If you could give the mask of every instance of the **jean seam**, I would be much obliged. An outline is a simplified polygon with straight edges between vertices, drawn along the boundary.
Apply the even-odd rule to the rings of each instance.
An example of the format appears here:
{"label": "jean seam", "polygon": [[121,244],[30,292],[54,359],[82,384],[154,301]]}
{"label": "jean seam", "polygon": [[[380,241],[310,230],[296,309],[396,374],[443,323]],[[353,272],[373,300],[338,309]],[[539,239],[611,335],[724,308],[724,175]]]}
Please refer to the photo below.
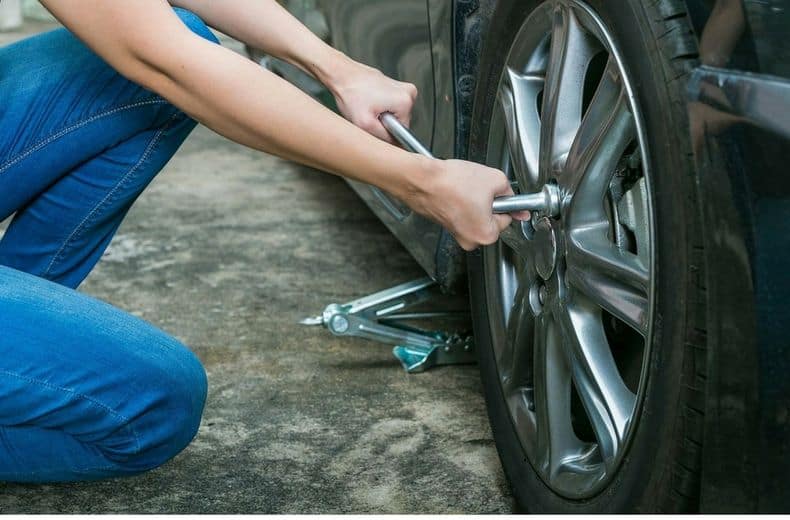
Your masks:
{"label": "jean seam", "polygon": [[[61,471],[63,468],[51,468],[49,469],[19,472],[0,472],[0,482],[4,479],[14,479],[23,476],[32,476]],[[69,468],[70,472],[78,474],[90,474],[99,470],[115,470],[117,466],[98,466],[94,467],[90,467],[82,469]]]}
{"label": "jean seam", "polygon": [[57,390],[68,393],[80,399],[82,399],[102,409],[114,418],[120,420],[122,427],[129,430],[135,443],[135,453],[140,453],[140,441],[139,436],[135,429],[131,424],[130,419],[124,415],[116,411],[111,407],[91,397],[69,388],[51,384],[43,381],[25,376],[6,370],[0,370],[0,374],[4,374],[15,378],[53,390]]}
{"label": "jean seam", "polygon": [[80,237],[87,226],[107,203],[113,201],[112,197],[116,194],[121,187],[134,178],[134,174],[138,172],[141,165],[145,163],[160,142],[162,136],[170,127],[173,122],[181,113],[177,111],[170,118],[151,139],[139,160],[132,166],[116,184],[94,207],[74,229],[65,240],[55,254],[41,276],[46,277],[57,264],[61,256],[67,249],[72,242]]}
{"label": "jean seam", "polygon": [[30,155],[51,143],[97,120],[117,113],[122,111],[149,105],[160,104],[168,104],[166,100],[159,98],[151,98],[121,106],[99,113],[63,129],[32,145],[19,154],[9,159],[0,166],[0,176],[12,166],[23,160]]}

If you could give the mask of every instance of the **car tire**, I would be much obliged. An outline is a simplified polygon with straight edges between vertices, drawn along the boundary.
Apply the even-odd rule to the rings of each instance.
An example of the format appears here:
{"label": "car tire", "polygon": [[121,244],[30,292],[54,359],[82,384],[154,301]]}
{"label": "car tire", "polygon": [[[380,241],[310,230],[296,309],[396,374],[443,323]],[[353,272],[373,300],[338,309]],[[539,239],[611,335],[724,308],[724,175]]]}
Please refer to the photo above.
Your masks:
{"label": "car tire", "polygon": [[[645,341],[650,347],[642,363],[634,415],[630,418],[628,440],[619,453],[617,466],[603,469],[600,485],[588,484],[586,492],[575,493],[571,478],[559,492],[530,457],[503,388],[501,368],[496,358],[503,336],[494,329],[507,326],[496,319],[491,302],[491,276],[487,276],[487,253],[494,245],[469,255],[469,270],[471,305],[482,379],[491,426],[501,461],[518,503],[528,511],[574,513],[696,511],[699,498],[706,367],[706,308],[701,228],[696,195],[697,188],[686,115],[685,88],[689,74],[697,62],[697,46],[684,1],[586,0],[585,6],[601,20],[620,51],[621,61],[630,73],[633,101],[641,111],[645,165],[650,171],[650,205],[652,213],[651,313]],[[482,52],[470,137],[469,160],[490,163],[490,138],[500,85],[511,48],[531,14],[549,4],[566,5],[577,0],[501,0],[497,4]]]}

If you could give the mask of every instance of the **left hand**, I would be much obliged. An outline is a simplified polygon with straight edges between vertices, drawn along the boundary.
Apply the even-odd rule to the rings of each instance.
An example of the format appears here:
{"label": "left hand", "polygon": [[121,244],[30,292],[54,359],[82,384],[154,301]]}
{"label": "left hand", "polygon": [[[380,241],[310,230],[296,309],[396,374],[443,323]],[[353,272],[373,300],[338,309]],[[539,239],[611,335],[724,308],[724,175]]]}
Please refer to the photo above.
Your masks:
{"label": "left hand", "polygon": [[413,106],[418,94],[417,89],[413,84],[395,80],[388,77],[376,69],[357,62],[351,62],[339,79],[331,88],[340,111],[349,121],[378,138],[394,144],[395,142],[379,120],[379,115],[385,112],[393,113],[404,126],[409,126]]}
{"label": "left hand", "polygon": [[496,196],[510,196],[514,194],[509,180],[502,171],[475,163],[458,160],[444,160],[430,159],[428,174],[416,177],[421,180],[418,189],[401,198],[405,202],[414,210],[438,223],[452,234],[463,249],[470,251],[480,246],[492,244],[498,240],[500,235],[510,224],[512,220],[529,220],[532,215],[528,212],[518,212],[511,214],[492,214],[492,205]]}

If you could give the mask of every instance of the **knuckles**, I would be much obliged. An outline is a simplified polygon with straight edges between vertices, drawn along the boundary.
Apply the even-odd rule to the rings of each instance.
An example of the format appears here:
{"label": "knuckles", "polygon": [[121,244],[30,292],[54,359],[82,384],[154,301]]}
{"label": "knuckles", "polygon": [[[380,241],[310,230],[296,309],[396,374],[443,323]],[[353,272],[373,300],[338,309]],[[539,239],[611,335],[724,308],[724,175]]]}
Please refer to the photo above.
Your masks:
{"label": "knuckles", "polygon": [[499,232],[490,230],[482,237],[481,245],[490,245],[494,243],[498,240],[499,236]]}
{"label": "knuckles", "polygon": [[414,103],[414,97],[410,95],[406,94],[407,95],[402,96],[399,102],[402,107],[404,107],[404,112],[409,112]]}
{"label": "knuckles", "polygon": [[500,233],[495,229],[488,228],[465,236],[459,234],[456,235],[458,244],[466,251],[471,251],[481,246],[485,246],[493,244],[498,241]]}

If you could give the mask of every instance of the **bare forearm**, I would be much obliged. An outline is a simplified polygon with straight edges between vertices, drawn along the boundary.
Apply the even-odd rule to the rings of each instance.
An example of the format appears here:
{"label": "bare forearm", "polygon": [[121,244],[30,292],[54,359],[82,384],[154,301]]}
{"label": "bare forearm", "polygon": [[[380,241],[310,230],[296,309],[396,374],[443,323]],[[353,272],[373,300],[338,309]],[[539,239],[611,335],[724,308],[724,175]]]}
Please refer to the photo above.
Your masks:
{"label": "bare forearm", "polygon": [[184,52],[179,55],[180,66],[168,67],[172,75],[162,77],[150,86],[207,126],[234,141],[324,170],[377,185],[399,196],[407,196],[419,182],[414,173],[424,170],[422,158],[387,144],[354,126],[280,78],[227,50],[201,41],[194,41],[194,52]]}
{"label": "bare forearm", "polygon": [[[407,197],[416,189],[427,161],[377,139],[325,108],[285,81],[235,53],[206,41],[190,32],[171,11],[166,2],[151,0],[137,0],[131,3],[106,0],[46,0],[46,4],[74,31],[121,73],[161,95],[193,117],[219,133],[239,143],[304,163],[337,174],[371,183],[402,197]],[[69,8],[74,5],[90,7],[78,12]],[[143,34],[138,28],[147,24],[149,30]]]}
{"label": "bare forearm", "polygon": [[200,16],[207,24],[269,54],[285,60],[301,68],[323,83],[334,96],[341,113],[354,124],[379,138],[389,142],[394,142],[378,120],[380,113],[386,111],[393,112],[404,124],[409,125],[411,108],[417,95],[416,87],[387,78],[377,70],[355,61],[325,43],[274,0],[169,0],[170,4],[188,9]]}
{"label": "bare forearm", "polygon": [[172,5],[186,8],[196,13],[209,25],[249,45],[294,64],[315,77],[331,89],[342,68],[354,66],[347,57],[326,44],[274,0],[169,0]]}

